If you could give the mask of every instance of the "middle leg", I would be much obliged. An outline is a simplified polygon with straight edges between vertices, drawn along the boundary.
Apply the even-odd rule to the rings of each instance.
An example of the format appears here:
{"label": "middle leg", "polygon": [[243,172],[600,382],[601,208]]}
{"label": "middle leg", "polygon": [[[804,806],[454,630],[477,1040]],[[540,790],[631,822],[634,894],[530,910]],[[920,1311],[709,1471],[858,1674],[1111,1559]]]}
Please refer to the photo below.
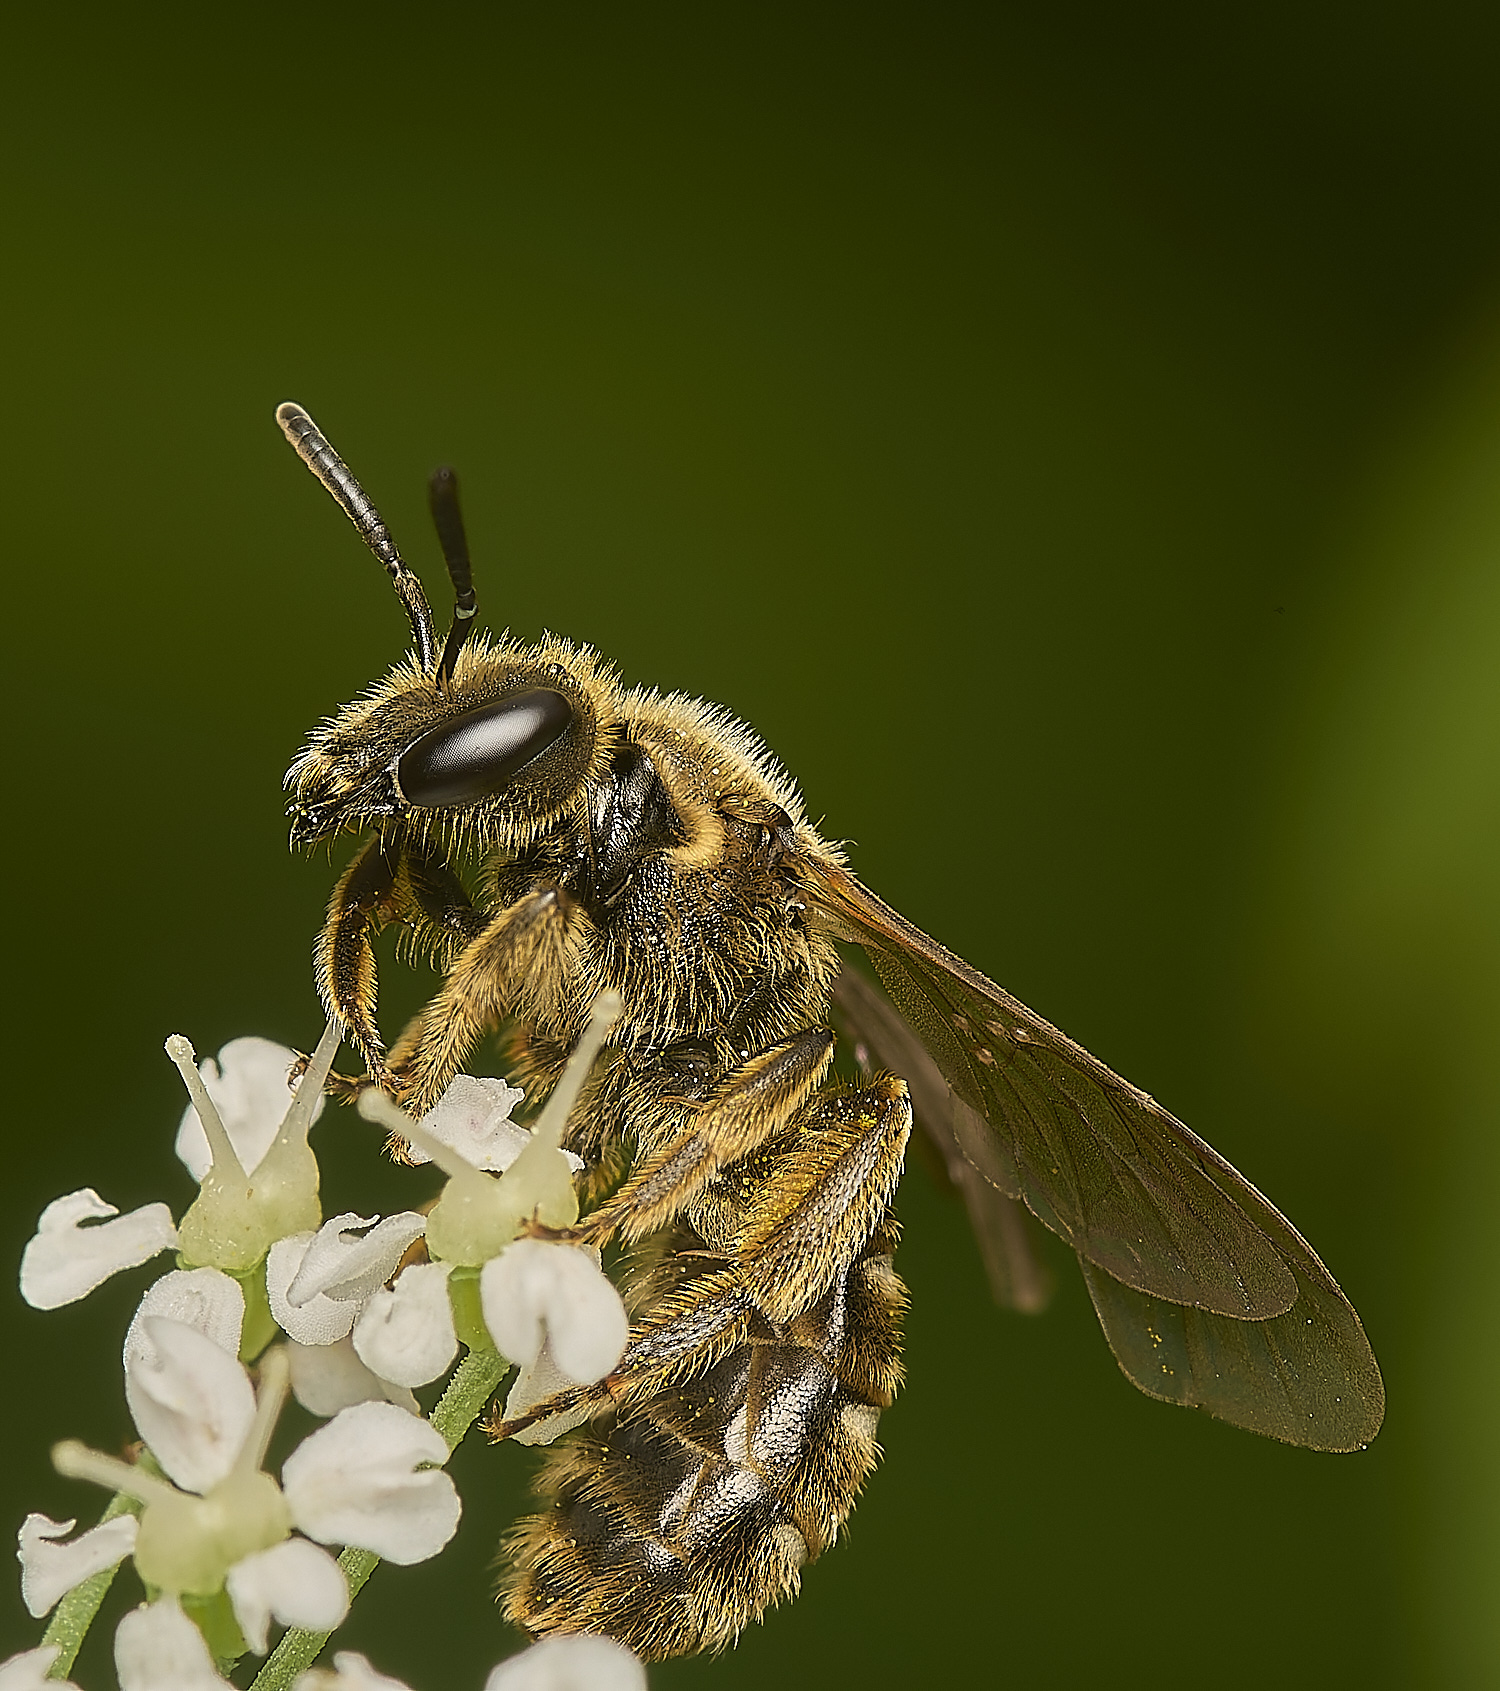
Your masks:
{"label": "middle leg", "polygon": [[523,1012],[527,995],[554,996],[565,977],[564,958],[577,907],[561,888],[550,886],[534,891],[493,916],[455,959],[436,995],[410,1022],[392,1048],[389,1061],[396,1098],[416,1116],[432,1107],[481,1039],[496,1028],[505,1017]]}
{"label": "middle leg", "polygon": [[912,1119],[905,1082],[887,1077],[859,1090],[822,1093],[777,1139],[724,1169],[690,1207],[686,1219],[669,1236],[669,1246],[631,1290],[630,1301],[640,1315],[618,1368],[602,1382],[563,1391],[511,1419],[492,1419],[489,1429],[495,1439],[510,1437],[554,1415],[636,1400],[754,1337],[788,1329],[813,1305],[874,1236],[899,1182]]}

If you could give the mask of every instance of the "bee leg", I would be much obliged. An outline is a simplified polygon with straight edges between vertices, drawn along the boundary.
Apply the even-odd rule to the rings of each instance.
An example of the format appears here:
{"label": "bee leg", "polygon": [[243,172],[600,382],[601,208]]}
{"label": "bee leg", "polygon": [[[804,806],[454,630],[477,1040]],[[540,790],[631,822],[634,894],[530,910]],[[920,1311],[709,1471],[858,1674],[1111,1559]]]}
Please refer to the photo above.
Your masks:
{"label": "bee leg", "polygon": [[[343,991],[336,1000],[366,1060],[367,1075],[357,1079],[331,1074],[327,1091],[345,1102],[352,1102],[372,1082],[390,1093],[398,1090],[399,1063],[387,1055],[374,1023],[375,963],[370,941],[374,933],[393,920],[405,925],[418,948],[425,947],[435,960],[445,964],[459,944],[476,936],[487,925],[488,917],[475,908],[463,884],[440,856],[407,843],[382,849],[373,841],[344,877],[349,890],[342,904],[337,890],[334,903],[345,935],[330,944],[330,954],[343,957]],[[394,1135],[387,1139],[388,1150],[397,1161],[410,1162],[407,1145]],[[363,929],[357,924],[362,905],[368,906]],[[363,1038],[356,1028],[355,1016],[363,1017]],[[336,917],[331,909],[329,931],[331,935]]]}
{"label": "bee leg", "polygon": [[804,1114],[790,1143],[768,1160],[765,1174],[748,1158],[749,1181],[726,1179],[709,1188],[688,1218],[710,1248],[733,1249],[742,1285],[762,1315],[776,1326],[793,1322],[824,1292],[836,1274],[861,1252],[884,1215],[900,1180],[913,1116],[905,1081],[888,1075],[861,1089],[823,1094]]}
{"label": "bee leg", "polygon": [[327,921],[318,944],[316,963],[320,989],[331,1014],[341,1019],[365,1060],[368,1074],[362,1082],[339,1077],[330,1089],[353,1098],[370,1081],[392,1090],[391,1068],[375,1019],[377,984],[372,937],[393,920],[407,923],[415,939],[441,957],[475,938],[488,926],[489,918],[475,907],[462,883],[440,856],[403,842],[386,842],[371,840],[346,869],[331,897]]}
{"label": "bee leg", "polygon": [[551,983],[557,976],[574,906],[562,889],[547,886],[490,917],[457,957],[438,992],[407,1026],[389,1055],[395,1093],[407,1109],[420,1115],[434,1104],[480,1040],[515,1010],[528,986],[537,982]]}
{"label": "bee leg", "polygon": [[718,1174],[725,1165],[743,1157],[787,1125],[822,1080],[832,1059],[835,1037],[825,1028],[812,1028],[756,1054],[728,1074],[709,1099],[694,1109],[688,1127],[645,1159],[615,1195],[583,1222],[579,1234],[596,1245],[618,1230],[629,1243],[637,1241],[672,1221]]}
{"label": "bee leg", "polygon": [[365,1061],[369,1076],[378,1084],[386,1084],[385,1047],[375,1020],[377,977],[371,937],[396,915],[399,847],[386,846],[378,839],[370,841],[356,856],[337,882],[329,904],[327,918],[315,948],[315,971],[321,997],[330,1016],[341,1021]]}
{"label": "bee leg", "polygon": [[509,1439],[557,1416],[567,1415],[570,1426],[651,1389],[675,1371],[690,1370],[700,1351],[727,1351],[744,1342],[758,1325],[754,1307],[733,1271],[722,1270],[690,1282],[691,1307],[667,1322],[636,1328],[617,1369],[600,1381],[567,1387],[506,1417],[496,1405],[483,1423],[487,1434],[495,1443]]}
{"label": "bee leg", "polygon": [[[797,1324],[868,1245],[883,1221],[900,1177],[913,1119],[906,1084],[888,1077],[860,1090],[825,1094],[806,1109],[789,1142],[730,1164],[689,1209],[691,1236],[665,1266],[666,1285],[653,1285],[650,1305],[669,1312],[636,1327],[616,1371],[596,1385],[569,1388],[509,1421],[492,1422],[490,1435],[501,1440],[554,1415],[635,1399],[690,1374],[702,1359],[721,1356],[739,1344],[767,1340]],[[888,1405],[899,1383],[899,1369],[866,1382]]]}
{"label": "bee leg", "polygon": [[489,923],[489,915],[475,907],[468,892],[449,865],[437,854],[408,846],[401,859],[398,884],[414,939],[429,950],[436,965],[446,968],[456,953],[479,936]]}

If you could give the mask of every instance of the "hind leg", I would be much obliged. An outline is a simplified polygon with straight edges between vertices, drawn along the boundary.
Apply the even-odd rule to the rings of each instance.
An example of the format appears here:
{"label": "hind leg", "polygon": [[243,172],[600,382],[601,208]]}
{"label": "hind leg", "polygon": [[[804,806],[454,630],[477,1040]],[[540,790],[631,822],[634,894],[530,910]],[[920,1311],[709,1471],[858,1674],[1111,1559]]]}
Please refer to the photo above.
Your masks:
{"label": "hind leg", "polygon": [[811,1306],[866,1245],[886,1211],[901,1175],[912,1115],[904,1081],[886,1078],[858,1091],[823,1094],[783,1136],[726,1169],[689,1210],[692,1242],[641,1289],[636,1301],[646,1306],[617,1369],[598,1384],[567,1389],[514,1418],[491,1421],[491,1437],[504,1440],[554,1415],[630,1401],[761,1332],[783,1329]]}

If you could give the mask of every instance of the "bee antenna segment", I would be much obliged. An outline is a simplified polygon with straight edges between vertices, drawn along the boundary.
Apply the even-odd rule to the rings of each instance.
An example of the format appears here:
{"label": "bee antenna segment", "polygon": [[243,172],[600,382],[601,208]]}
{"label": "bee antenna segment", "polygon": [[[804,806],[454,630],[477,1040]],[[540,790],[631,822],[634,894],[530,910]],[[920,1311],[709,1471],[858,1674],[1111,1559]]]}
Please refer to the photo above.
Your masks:
{"label": "bee antenna segment", "polygon": [[439,466],[429,479],[429,505],[455,595],[454,611],[436,676],[439,687],[445,687],[452,677],[457,659],[473,628],[477,609],[468,546],[460,509],[458,479],[451,467]]}
{"label": "bee antenna segment", "polygon": [[277,407],[276,419],[290,444],[351,520],[359,534],[387,572],[410,621],[419,662],[424,669],[433,666],[436,645],[431,613],[420,581],[405,564],[393,540],[373,504],[346,465],[304,409],[291,401]]}

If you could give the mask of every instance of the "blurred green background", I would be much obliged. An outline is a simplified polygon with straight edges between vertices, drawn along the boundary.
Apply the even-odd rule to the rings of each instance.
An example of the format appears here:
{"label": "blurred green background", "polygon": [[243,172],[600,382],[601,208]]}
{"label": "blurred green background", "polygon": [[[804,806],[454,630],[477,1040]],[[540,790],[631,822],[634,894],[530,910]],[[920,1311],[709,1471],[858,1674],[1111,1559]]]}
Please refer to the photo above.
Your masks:
{"label": "blurred green background", "polygon": [[[191,1192],[169,1149],[182,1101],[160,1042],[179,1028],[205,1053],[250,1030],[306,1046],[319,1031],[307,956],[333,871],[287,856],[279,779],[302,733],[396,655],[405,627],[379,571],[273,427],[279,399],[303,401],[347,456],[417,566],[438,581],[423,480],[440,459],[460,466],[487,619],[595,641],[628,676],[717,698],[759,728],[876,890],[1198,1126],[1304,1228],[1359,1306],[1388,1378],[1389,1421],[1368,1453],[1335,1458],[1286,1449],[1138,1396],[1117,1373],[1065,1252],[1053,1310],[1031,1321],[992,1308],[960,1212],[915,1168],[903,1188],[911,1385],[881,1426],[888,1454],[839,1549],[808,1571],[803,1597],[719,1660],[653,1669],[654,1686],[907,1685],[924,1673],[1034,1685],[1500,1685],[1500,1441],[1496,1438],[1500,745],[1500,13],[1478,3],[1021,5],[18,7],[0,31],[4,264],[9,954],[6,1247],[13,1264],[45,1200],[88,1182],[121,1207]],[[4,1517],[90,1515],[98,1500],[50,1475],[46,1446],[64,1432],[113,1448],[126,1436],[116,1345],[149,1270],[46,1317],[4,1295]],[[529,1457],[475,1445],[455,1464],[468,1511],[454,1556],[378,1577],[345,1636],[422,1691],[473,1686],[515,1643],[488,1608],[486,1558],[521,1503]],[[410,1189],[344,1114],[319,1129],[339,1200],[397,1208]],[[10,1585],[0,1595],[0,1655],[37,1637]],[[106,1630],[77,1670],[87,1688],[110,1684]],[[390,972],[390,1026],[424,988]]]}

